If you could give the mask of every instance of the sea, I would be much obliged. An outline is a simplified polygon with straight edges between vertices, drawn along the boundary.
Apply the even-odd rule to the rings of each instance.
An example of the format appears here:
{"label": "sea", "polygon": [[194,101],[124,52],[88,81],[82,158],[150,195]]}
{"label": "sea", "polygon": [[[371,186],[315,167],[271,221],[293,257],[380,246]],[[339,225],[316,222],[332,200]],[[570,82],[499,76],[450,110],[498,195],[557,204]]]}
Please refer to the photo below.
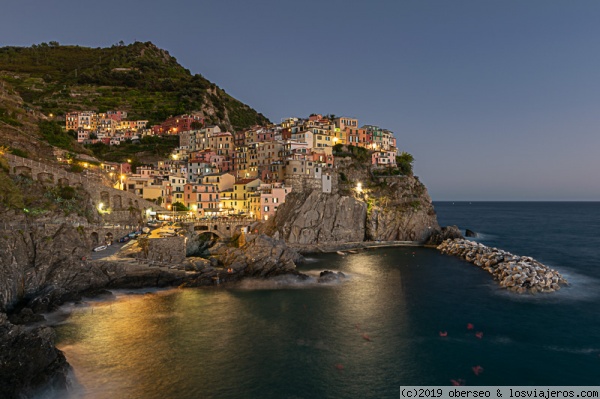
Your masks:
{"label": "sea", "polygon": [[[91,300],[62,308],[59,314],[50,315],[57,333],[57,344],[73,367],[73,387],[67,399],[158,398],[398,398],[400,385],[450,386],[453,380],[469,385],[504,386],[600,385],[600,202],[434,202],[440,225],[453,225],[479,233],[474,240],[518,254],[530,256],[562,273],[571,284],[555,293],[518,295],[500,288],[488,273],[462,260],[440,253],[434,248],[408,247],[367,250],[344,256],[336,254],[311,255],[299,269],[312,277],[303,283],[285,276],[274,280],[247,280],[233,286],[160,290],[117,291],[109,298]],[[348,277],[342,282],[320,284],[315,281],[321,270],[341,271]]]}

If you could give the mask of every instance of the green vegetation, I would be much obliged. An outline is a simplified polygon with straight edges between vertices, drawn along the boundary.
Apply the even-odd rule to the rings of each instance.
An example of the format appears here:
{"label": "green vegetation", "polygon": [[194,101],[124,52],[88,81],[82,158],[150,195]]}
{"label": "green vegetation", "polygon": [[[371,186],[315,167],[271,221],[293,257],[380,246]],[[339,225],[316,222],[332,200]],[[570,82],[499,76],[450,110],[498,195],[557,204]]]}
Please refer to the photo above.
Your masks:
{"label": "green vegetation", "polygon": [[345,146],[341,144],[337,144],[333,146],[333,155],[340,157],[350,157],[360,162],[365,162],[371,160],[371,154],[369,150],[365,148],[356,146],[349,145]]}
{"label": "green vegetation", "polygon": [[39,127],[41,135],[46,139],[48,143],[54,146],[68,150],[72,150],[76,141],[72,136],[65,132],[61,125],[55,122],[51,121],[39,121]]}
{"label": "green vegetation", "polygon": [[174,202],[172,206],[174,211],[178,212],[181,211],[189,211],[189,208],[184,205],[183,203],[179,202]]}
{"label": "green vegetation", "polygon": [[1,171],[0,169],[0,204],[4,207],[11,209],[22,209],[24,205],[23,195],[17,186],[4,169],[4,164]]}
{"label": "green vegetation", "polygon": [[71,110],[92,110],[103,112],[113,109],[121,109],[129,112],[129,119],[148,119],[153,123],[161,122],[169,116],[192,112],[208,107],[215,108],[216,117],[207,122],[243,129],[256,124],[265,124],[269,120],[248,106],[238,101],[199,74],[193,75],[164,50],[158,48],[150,42],[136,42],[129,45],[115,45],[109,48],[89,48],[77,46],[62,46],[54,42],[27,47],[0,47],[0,79],[4,79],[12,85],[28,105],[39,107],[46,114],[62,115]]}
{"label": "green vegetation", "polygon": [[0,107],[0,121],[16,127],[22,126],[22,123],[17,120],[15,112],[13,110],[12,112],[4,108]]}
{"label": "green vegetation", "polygon": [[405,175],[412,176],[413,174],[413,169],[414,157],[410,154],[406,152],[402,152],[396,159],[397,166],[401,173]]}
{"label": "green vegetation", "polygon": [[93,155],[106,161],[115,162],[125,162],[130,158],[132,161],[132,168],[140,165],[137,159],[137,154],[142,153],[156,155],[162,157],[168,156],[174,148],[178,147],[179,143],[179,136],[172,135],[159,137],[155,136],[148,136],[142,137],[139,144],[134,144],[130,142],[124,142],[117,146],[109,146],[99,143],[88,145],[85,147],[92,151]]}
{"label": "green vegetation", "polygon": [[11,154],[24,158],[28,158],[29,156],[27,152],[23,150],[15,148],[11,148],[10,151]]}
{"label": "green vegetation", "polygon": [[374,169],[373,171],[373,175],[376,176],[392,176],[403,175],[403,174],[400,168],[385,168],[383,169]]}

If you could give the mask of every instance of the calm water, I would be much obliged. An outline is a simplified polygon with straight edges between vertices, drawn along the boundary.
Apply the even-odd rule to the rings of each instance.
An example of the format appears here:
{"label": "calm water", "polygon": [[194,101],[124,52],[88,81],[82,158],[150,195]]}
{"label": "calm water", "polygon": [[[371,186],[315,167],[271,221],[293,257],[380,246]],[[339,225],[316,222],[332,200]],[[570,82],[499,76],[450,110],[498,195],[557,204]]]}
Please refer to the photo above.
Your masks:
{"label": "calm water", "polygon": [[[397,398],[399,385],[450,385],[450,379],[464,379],[467,385],[598,385],[600,381],[600,234],[600,203],[435,203],[441,225],[454,224],[482,233],[480,241],[523,255],[530,255],[564,273],[573,285],[551,295],[517,296],[499,289],[488,274],[463,261],[440,254],[432,249],[410,248],[369,251],[347,256],[330,255],[314,256],[301,270],[312,275],[323,269],[341,270],[350,276],[344,284],[320,285],[312,282],[298,285],[287,282],[245,282],[234,288],[159,291],[144,295],[118,294],[113,302],[92,302],[71,308],[71,315],[57,327],[60,348],[65,351],[79,384],[73,398]],[[476,377],[471,368],[479,364],[485,370]],[[483,339],[475,338],[474,331],[483,331]],[[474,323],[475,330],[467,331],[466,323]],[[448,337],[441,338],[438,331],[448,331]]]}

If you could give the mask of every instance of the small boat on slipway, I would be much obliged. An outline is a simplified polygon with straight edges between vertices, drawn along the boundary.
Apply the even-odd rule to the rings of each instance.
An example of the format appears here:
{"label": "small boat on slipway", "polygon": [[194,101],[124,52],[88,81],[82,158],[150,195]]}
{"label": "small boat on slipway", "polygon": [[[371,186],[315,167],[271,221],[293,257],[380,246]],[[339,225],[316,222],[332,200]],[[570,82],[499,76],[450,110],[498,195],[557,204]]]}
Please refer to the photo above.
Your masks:
{"label": "small boat on slipway", "polygon": [[346,255],[347,254],[341,251],[336,251],[337,254],[343,256],[344,256]]}

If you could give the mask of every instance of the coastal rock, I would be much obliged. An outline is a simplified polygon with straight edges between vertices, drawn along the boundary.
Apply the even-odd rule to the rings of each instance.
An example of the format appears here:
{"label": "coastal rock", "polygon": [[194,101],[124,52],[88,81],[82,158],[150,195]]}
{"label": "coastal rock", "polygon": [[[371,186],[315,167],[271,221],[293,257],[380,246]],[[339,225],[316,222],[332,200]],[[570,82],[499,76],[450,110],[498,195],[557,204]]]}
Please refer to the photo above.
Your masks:
{"label": "coastal rock", "polygon": [[[372,177],[368,169],[350,166],[344,169],[348,182],[341,184],[339,188],[331,193],[324,193],[319,190],[292,191],[286,198],[286,202],[280,206],[274,218],[270,219],[261,230],[269,235],[281,237],[289,244],[295,247],[353,243],[368,241],[415,241],[424,242],[435,232],[440,230],[430,198],[425,187],[415,176],[396,176],[385,179]],[[360,181],[365,182],[361,193],[355,189],[355,184]]]}
{"label": "coastal rock", "polygon": [[70,369],[63,353],[54,347],[55,336],[53,330],[47,327],[38,328],[30,331],[20,326],[15,326],[8,322],[4,314],[0,319],[0,398],[20,398],[31,397],[40,389],[59,391],[65,390],[68,385],[67,374]]}
{"label": "coastal rock", "polygon": [[303,257],[294,250],[290,248],[281,240],[276,240],[264,234],[254,235],[249,234],[246,238],[246,244],[241,248],[231,247],[223,243],[219,243],[210,250],[211,256],[215,257],[224,268],[231,269],[238,279],[243,276],[252,277],[270,277],[283,274],[296,273],[296,263],[303,261]]}
{"label": "coastal rock", "polygon": [[516,293],[524,293],[553,292],[560,289],[560,284],[567,285],[566,279],[556,271],[529,257],[514,255],[496,248],[491,248],[479,243],[463,239],[449,239],[442,242],[437,248],[443,253],[460,257],[482,268],[492,275],[498,282],[500,286]]}
{"label": "coastal rock", "polygon": [[478,237],[478,234],[475,232],[469,229],[466,229],[465,233],[465,237]]}
{"label": "coastal rock", "polygon": [[291,193],[286,197],[286,201],[278,210],[274,219],[270,224],[272,227],[271,236],[277,232],[289,244],[311,245],[325,243],[362,242],[365,238],[365,225],[367,210],[367,205],[349,196],[343,196],[339,194],[328,194],[316,190],[310,191]]}
{"label": "coastal rock", "polygon": [[443,227],[432,232],[426,244],[431,245],[439,245],[444,241],[450,239],[463,238],[463,237],[459,229],[455,224],[450,226]]}
{"label": "coastal rock", "polygon": [[326,283],[330,282],[339,281],[346,278],[345,274],[341,272],[335,272],[327,270],[322,272],[321,272],[317,281],[320,283]]}

